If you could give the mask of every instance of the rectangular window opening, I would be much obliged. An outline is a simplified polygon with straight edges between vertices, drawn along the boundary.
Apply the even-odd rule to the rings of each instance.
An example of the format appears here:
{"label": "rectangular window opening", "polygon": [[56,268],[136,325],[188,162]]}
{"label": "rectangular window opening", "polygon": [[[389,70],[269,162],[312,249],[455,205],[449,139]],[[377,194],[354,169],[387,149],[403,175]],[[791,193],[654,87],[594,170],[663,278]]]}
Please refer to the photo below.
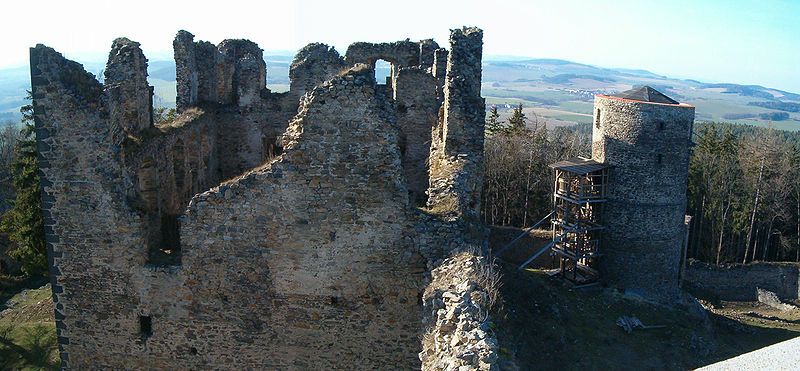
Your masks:
{"label": "rectangular window opening", "polygon": [[600,126],[601,112],[599,108],[595,110],[597,111],[596,112],[595,123],[596,128],[600,128]]}
{"label": "rectangular window opening", "polygon": [[140,335],[144,340],[152,336],[152,320],[150,316],[139,316]]}
{"label": "rectangular window opening", "polygon": [[179,215],[169,214],[153,215],[153,223],[158,223],[150,227],[159,232],[154,234],[150,243],[148,259],[148,264],[159,266],[174,266],[181,265],[181,251]]}

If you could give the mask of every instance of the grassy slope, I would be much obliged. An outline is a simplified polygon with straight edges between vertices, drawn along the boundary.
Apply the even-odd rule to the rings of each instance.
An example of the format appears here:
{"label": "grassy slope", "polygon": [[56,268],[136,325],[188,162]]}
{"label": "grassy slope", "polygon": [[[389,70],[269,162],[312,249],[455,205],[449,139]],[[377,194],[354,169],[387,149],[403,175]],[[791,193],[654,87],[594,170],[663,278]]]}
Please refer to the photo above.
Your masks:
{"label": "grassy slope", "polygon": [[0,295],[0,348],[0,369],[7,370],[29,370],[58,369],[59,364],[55,328],[53,317],[53,307],[50,286],[46,285],[36,289],[24,289],[32,284],[40,284],[42,281],[30,282],[21,281],[6,277],[1,277],[0,284],[2,291]]}
{"label": "grassy slope", "polygon": [[[550,278],[541,271],[520,271],[505,267],[502,293],[504,302],[494,315],[496,322],[495,326],[503,357],[514,359],[522,369],[566,370],[589,369],[637,369],[641,370],[688,369],[704,365],[800,335],[800,325],[782,329],[745,323],[723,316],[711,313],[709,321],[697,320],[680,310],[671,310],[623,297],[608,290],[597,290],[593,292],[577,292],[568,289],[561,280]],[[624,315],[637,317],[646,325],[667,325],[662,329],[636,330],[629,335],[615,324],[617,318]]]}

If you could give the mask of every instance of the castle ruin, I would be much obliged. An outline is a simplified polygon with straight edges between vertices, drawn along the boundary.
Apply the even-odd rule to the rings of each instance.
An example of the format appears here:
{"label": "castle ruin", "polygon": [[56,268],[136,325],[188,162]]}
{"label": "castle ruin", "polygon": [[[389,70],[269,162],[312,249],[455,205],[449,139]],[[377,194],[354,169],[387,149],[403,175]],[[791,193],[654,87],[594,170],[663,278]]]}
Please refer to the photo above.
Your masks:
{"label": "castle ruin", "polygon": [[[49,47],[37,45],[30,52],[34,114],[43,192],[43,210],[59,347],[63,368],[161,369],[206,368],[287,369],[404,369],[470,365],[488,370],[496,359],[496,341],[479,329],[478,315],[457,327],[434,314],[482,304],[474,284],[457,301],[441,298],[452,287],[429,276],[454,250],[482,251],[487,233],[475,220],[479,209],[485,104],[480,95],[482,31],[474,27],[452,30],[449,51],[431,40],[351,44],[344,57],[325,44],[310,44],[299,51],[290,68],[290,91],[278,94],[266,88],[266,68],[261,49],[249,40],[226,40],[215,46],[181,30],[174,39],[178,118],[164,123],[154,124],[151,87],[147,85],[147,61],[138,43],[121,37],[113,42],[103,83]],[[390,62],[393,70],[385,85],[375,82],[374,65],[379,58]],[[443,353],[458,350],[481,356],[448,359]],[[473,334],[462,343],[449,341],[457,330]],[[473,258],[458,260],[468,272]]]}
{"label": "castle ruin", "polygon": [[561,274],[579,285],[594,283],[601,277],[604,282],[631,294],[665,303],[673,303],[679,300],[680,273],[688,230],[685,218],[689,160],[695,107],[677,102],[647,85],[614,95],[599,95],[595,97],[592,143],[592,157],[565,160],[551,165],[555,172],[553,199],[553,254],[559,257]]}
{"label": "castle ruin", "polygon": [[[483,327],[489,299],[476,276],[485,262],[487,230],[479,221],[483,163],[485,103],[481,95],[482,30],[466,28],[452,30],[448,50],[430,40],[351,44],[344,56],[325,44],[313,43],[299,50],[290,67],[290,90],[279,94],[266,88],[266,66],[261,48],[249,40],[225,40],[215,46],[180,30],[174,40],[178,117],[155,124],[152,87],[147,84],[147,60],[138,43],[121,37],[113,42],[103,82],[43,44],[31,49],[31,78],[45,228],[59,348],[64,369],[232,368],[271,369],[497,369],[499,345]],[[592,157],[554,166],[575,176],[555,185],[564,202],[552,245],[571,251],[575,275],[581,266],[594,269],[615,287],[640,291],[643,296],[669,302],[678,295],[678,271],[686,230],[684,224],[686,182],[694,109],[646,87],[614,96],[596,96]],[[375,62],[390,61],[392,70],[384,83],[375,80]],[[567,214],[587,218],[581,230]]]}
{"label": "castle ruin", "polygon": [[639,295],[670,303],[679,299],[679,274],[688,230],[685,219],[691,141],[695,110],[693,106],[678,102],[647,86],[613,95],[598,95],[595,99],[595,112],[592,142],[592,160],[611,166],[606,187],[607,202],[602,205],[601,218],[604,224],[602,257],[598,261],[599,272],[609,284],[635,292]]}

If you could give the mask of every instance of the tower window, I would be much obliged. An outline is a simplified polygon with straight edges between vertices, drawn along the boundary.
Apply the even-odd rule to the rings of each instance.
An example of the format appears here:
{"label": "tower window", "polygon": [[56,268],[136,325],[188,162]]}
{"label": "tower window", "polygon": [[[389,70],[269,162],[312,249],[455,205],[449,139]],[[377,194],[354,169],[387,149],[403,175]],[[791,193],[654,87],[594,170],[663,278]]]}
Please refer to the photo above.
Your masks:
{"label": "tower window", "polygon": [[656,163],[658,164],[662,164],[663,160],[663,155],[661,154],[657,154],[656,159]]}
{"label": "tower window", "polygon": [[152,320],[150,316],[139,316],[140,334],[143,339],[146,339],[152,336]]}
{"label": "tower window", "polygon": [[657,129],[660,131],[664,130],[665,126],[665,122],[663,121],[658,121],[657,124]]}

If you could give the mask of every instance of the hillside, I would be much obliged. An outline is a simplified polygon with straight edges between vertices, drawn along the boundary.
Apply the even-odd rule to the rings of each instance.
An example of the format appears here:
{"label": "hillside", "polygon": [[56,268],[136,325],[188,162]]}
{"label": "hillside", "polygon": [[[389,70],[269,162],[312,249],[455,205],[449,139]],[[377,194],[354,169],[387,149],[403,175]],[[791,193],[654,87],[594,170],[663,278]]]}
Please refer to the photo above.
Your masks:
{"label": "hillside", "polygon": [[38,287],[41,283],[42,279],[36,279],[25,281],[5,276],[0,276],[0,369],[7,370],[33,369],[37,370],[58,369],[59,362],[53,314],[53,303],[49,284]]}
{"label": "hillside", "polygon": [[800,130],[800,95],[760,86],[723,83],[717,84],[705,83],[693,80],[681,80],[658,75],[644,70],[616,69],[601,68],[562,60],[546,59],[531,59],[506,61],[496,60],[485,62],[483,72],[483,94],[487,99],[487,103],[500,105],[501,110],[519,102],[534,109],[529,111],[548,123],[557,124],[576,122],[590,123],[594,94],[608,94],[626,90],[639,85],[649,85],[677,100],[697,106],[697,121],[723,121],[762,126],[771,126],[786,130]]}
{"label": "hillside", "polygon": [[[785,130],[800,130],[800,94],[792,93],[760,86],[725,83],[711,84],[693,80],[682,80],[659,75],[643,70],[603,68],[556,59],[495,58],[487,58],[483,65],[483,94],[489,104],[498,104],[501,112],[508,111],[514,104],[523,103],[529,115],[553,125],[591,122],[591,113],[594,95],[623,91],[638,85],[650,85],[674,99],[697,106],[697,121],[723,121],[762,126],[771,126]],[[0,121],[18,120],[18,109],[24,102],[25,91],[30,84],[27,67],[0,70]],[[173,61],[154,60],[149,62],[149,81],[155,88],[155,105],[160,106],[175,106],[175,66]],[[288,90],[288,71],[293,57],[288,55],[266,55],[268,87],[277,92]],[[85,63],[86,69],[101,77],[104,64],[99,61]],[[388,74],[389,65],[378,65],[379,82]]]}

